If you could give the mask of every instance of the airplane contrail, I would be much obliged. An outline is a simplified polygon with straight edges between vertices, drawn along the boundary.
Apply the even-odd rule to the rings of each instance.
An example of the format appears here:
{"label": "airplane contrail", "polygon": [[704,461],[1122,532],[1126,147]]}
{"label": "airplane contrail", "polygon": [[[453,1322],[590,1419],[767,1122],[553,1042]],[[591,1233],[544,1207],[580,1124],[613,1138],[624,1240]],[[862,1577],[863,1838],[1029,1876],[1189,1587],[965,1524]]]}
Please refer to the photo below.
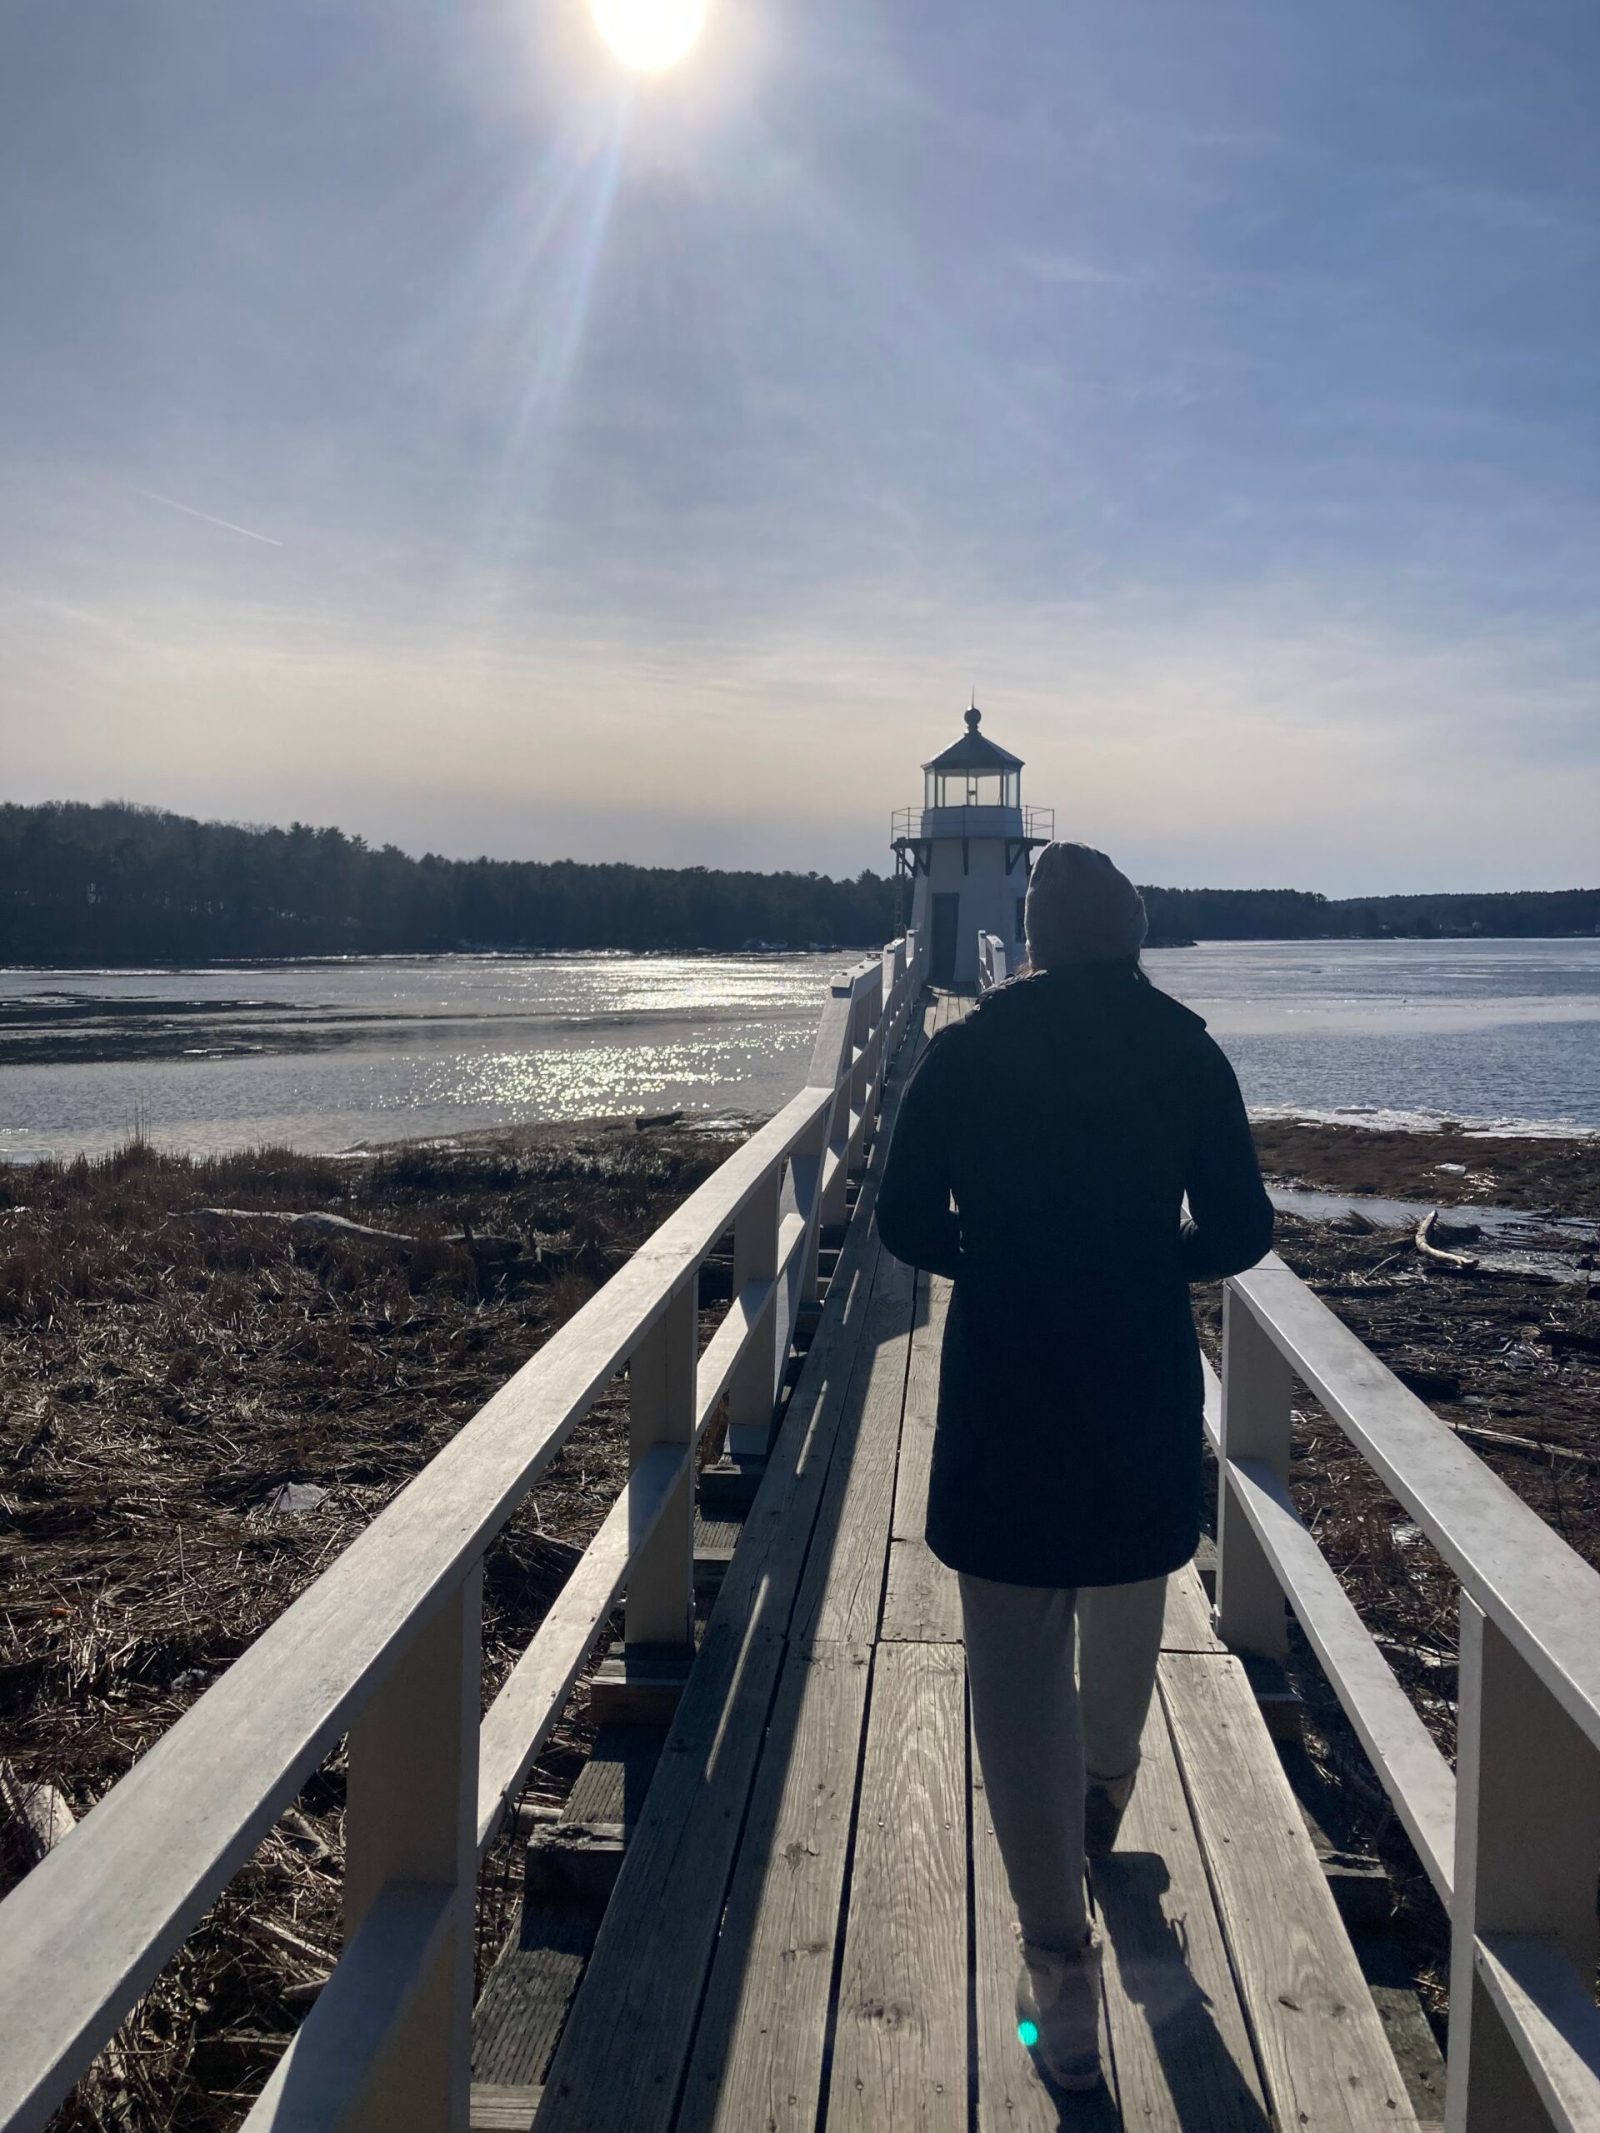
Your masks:
{"label": "airplane contrail", "polygon": [[284,545],[280,540],[198,509],[157,492],[136,490],[137,495],[209,524],[265,544],[280,548]]}

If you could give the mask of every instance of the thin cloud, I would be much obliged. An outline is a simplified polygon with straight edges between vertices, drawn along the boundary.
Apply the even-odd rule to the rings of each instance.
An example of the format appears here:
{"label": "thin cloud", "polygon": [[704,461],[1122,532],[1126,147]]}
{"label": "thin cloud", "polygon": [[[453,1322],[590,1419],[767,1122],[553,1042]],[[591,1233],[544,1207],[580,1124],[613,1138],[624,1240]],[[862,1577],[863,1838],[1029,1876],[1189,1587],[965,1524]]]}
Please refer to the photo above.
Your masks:
{"label": "thin cloud", "polygon": [[1098,287],[1123,287],[1131,284],[1136,278],[1128,272],[1104,268],[1085,258],[1018,248],[1011,253],[1014,266],[1025,275],[1048,285]]}
{"label": "thin cloud", "polygon": [[141,489],[134,491],[138,496],[208,524],[258,542],[278,548],[283,546],[282,541],[250,528],[214,515],[157,492]]}

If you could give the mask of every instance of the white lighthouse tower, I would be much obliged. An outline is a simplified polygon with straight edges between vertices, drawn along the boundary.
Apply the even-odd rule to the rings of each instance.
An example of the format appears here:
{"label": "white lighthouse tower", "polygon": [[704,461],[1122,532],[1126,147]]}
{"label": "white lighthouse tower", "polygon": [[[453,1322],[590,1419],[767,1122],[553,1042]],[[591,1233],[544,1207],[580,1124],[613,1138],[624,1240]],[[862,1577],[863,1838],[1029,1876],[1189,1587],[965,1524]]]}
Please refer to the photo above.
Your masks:
{"label": "white lighthouse tower", "polygon": [[1020,787],[1021,760],[980,734],[981,714],[975,704],[965,713],[965,735],[926,764],[924,805],[898,811],[891,822],[898,872],[912,884],[910,923],[929,946],[931,979],[939,985],[972,985],[977,981],[979,933],[994,933],[1006,944],[1013,968],[1023,955],[1023,907],[1033,850],[1053,837],[1053,810],[1022,806]]}

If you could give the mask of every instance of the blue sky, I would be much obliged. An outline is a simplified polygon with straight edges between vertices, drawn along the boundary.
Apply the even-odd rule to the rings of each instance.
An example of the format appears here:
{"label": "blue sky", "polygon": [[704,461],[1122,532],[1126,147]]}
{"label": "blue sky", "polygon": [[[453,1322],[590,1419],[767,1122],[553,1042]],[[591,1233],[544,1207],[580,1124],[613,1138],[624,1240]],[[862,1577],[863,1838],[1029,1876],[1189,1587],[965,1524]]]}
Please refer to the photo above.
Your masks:
{"label": "blue sky", "polygon": [[205,0],[16,0],[0,20],[0,684],[5,789],[18,798],[123,796],[236,819],[330,821],[413,849],[833,868],[885,865],[888,811],[918,795],[917,762],[954,737],[973,682],[993,735],[1027,759],[1025,794],[1148,880],[1370,889],[1564,884],[1600,879],[1600,402],[1594,387],[1600,308],[1600,16],[1586,0],[1349,0],[1339,9],[1270,1],[715,0],[697,49],[669,75],[629,78],[596,37],[583,0],[288,0],[250,11]]}

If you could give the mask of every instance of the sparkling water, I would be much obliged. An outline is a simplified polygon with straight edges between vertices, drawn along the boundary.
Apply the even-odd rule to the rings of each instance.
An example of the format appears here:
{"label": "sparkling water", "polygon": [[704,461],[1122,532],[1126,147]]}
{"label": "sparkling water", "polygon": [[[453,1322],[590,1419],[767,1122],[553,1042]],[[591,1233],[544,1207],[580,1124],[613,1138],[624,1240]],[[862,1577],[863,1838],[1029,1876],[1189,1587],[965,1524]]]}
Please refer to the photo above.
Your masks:
{"label": "sparkling water", "polygon": [[[273,1140],[319,1150],[525,1123],[676,1109],[703,1114],[771,1112],[801,1085],[827,977],[851,958],[834,955],[363,958],[185,971],[0,971],[0,1152],[12,1158],[106,1150],[140,1129],[160,1145],[202,1152]],[[1151,977],[1201,1012],[1234,1061],[1254,1112],[1417,1127],[1453,1119],[1487,1131],[1600,1132],[1600,940],[1551,941],[1218,943],[1148,955]],[[81,1054],[55,1064],[28,1055],[67,1037]],[[131,1040],[159,1056],[108,1057]]]}

